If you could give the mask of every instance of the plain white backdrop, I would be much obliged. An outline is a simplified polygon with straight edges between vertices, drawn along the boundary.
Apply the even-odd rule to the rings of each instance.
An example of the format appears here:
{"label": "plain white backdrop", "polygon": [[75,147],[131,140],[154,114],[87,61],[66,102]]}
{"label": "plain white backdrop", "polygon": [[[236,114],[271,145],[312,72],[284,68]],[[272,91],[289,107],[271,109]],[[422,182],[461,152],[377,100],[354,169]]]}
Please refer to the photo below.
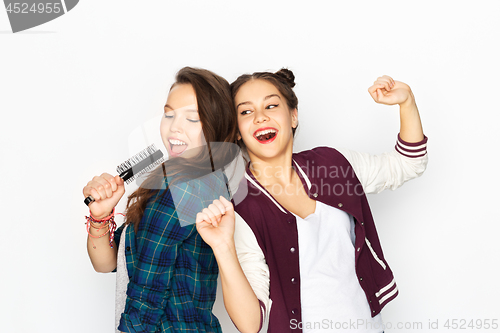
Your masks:
{"label": "plain white backdrop", "polygon": [[[392,149],[399,129],[398,108],[375,104],[366,90],[378,76],[387,74],[412,86],[429,141],[429,167],[424,175],[398,189],[369,197],[385,255],[397,279],[400,295],[383,310],[383,318],[387,325],[386,332],[479,331],[467,326],[471,320],[500,319],[499,256],[499,153],[500,1],[194,1],[112,1],[82,0],[71,12],[51,22],[21,33],[11,34],[6,12],[0,8],[0,158],[2,226],[0,236],[0,331],[10,333],[38,332],[113,333],[115,275],[94,273],[87,255],[84,216],[89,211],[83,203],[82,187],[95,175],[104,172],[114,173],[115,166],[130,156],[128,139],[132,131],[161,111],[175,72],[185,65],[208,68],[232,81],[240,74],[288,67],[296,73],[296,92],[299,98],[299,130],[295,145],[296,152],[323,144],[375,153]],[[236,332],[219,299],[214,310],[220,317],[224,332]],[[468,322],[464,329],[445,329],[447,319]],[[428,328],[438,320],[439,329]]]}

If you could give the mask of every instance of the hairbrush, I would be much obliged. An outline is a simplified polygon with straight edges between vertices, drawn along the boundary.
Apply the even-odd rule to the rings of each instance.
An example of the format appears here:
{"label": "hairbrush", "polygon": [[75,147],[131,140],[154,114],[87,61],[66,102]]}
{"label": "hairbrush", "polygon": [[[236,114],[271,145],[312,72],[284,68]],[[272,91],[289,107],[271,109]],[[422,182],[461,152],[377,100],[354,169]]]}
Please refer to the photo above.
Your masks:
{"label": "hairbrush", "polygon": [[[164,159],[162,151],[156,148],[154,143],[130,158],[118,166],[117,165],[116,171],[126,184],[129,184],[139,177],[141,175],[153,169],[160,164],[164,162]],[[85,198],[84,202],[87,206],[96,200],[90,195]]]}

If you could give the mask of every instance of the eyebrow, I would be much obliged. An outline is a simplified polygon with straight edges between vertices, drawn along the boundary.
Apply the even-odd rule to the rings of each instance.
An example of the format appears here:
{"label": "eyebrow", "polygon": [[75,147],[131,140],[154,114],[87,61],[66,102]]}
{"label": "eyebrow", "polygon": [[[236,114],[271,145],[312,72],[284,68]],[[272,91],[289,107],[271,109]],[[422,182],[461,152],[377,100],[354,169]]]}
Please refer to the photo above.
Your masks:
{"label": "eyebrow", "polygon": [[[190,112],[196,112],[197,114],[198,110],[194,109],[188,109],[183,111]],[[172,108],[169,104],[167,104],[163,107],[166,108],[167,108],[173,111],[174,110],[176,109]]]}
{"label": "eyebrow", "polygon": [[[278,97],[281,101],[281,97],[277,94],[272,94],[268,95],[263,99],[264,101],[269,99],[273,97]],[[252,102],[248,101],[240,103],[235,107],[237,108],[242,105],[245,105],[252,104]]]}

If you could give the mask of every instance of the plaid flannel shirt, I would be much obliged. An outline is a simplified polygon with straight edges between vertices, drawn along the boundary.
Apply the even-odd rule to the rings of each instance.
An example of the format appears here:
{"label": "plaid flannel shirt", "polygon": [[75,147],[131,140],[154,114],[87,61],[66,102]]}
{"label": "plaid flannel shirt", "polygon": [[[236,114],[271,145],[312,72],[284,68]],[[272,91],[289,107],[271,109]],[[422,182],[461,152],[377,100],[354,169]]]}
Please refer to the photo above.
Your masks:
{"label": "plaid flannel shirt", "polygon": [[[196,229],[195,220],[196,214],[205,208],[221,195],[230,200],[226,185],[227,180],[223,172],[217,171],[203,177],[171,186],[167,192],[163,190],[149,201],[136,234],[132,226],[128,228],[124,236],[126,251],[127,269],[130,281],[128,285],[126,305],[118,329],[123,332],[221,332],[220,321],[211,313],[216,294],[218,267],[211,248],[202,240]],[[122,226],[117,230],[116,237],[117,247],[121,237]]]}

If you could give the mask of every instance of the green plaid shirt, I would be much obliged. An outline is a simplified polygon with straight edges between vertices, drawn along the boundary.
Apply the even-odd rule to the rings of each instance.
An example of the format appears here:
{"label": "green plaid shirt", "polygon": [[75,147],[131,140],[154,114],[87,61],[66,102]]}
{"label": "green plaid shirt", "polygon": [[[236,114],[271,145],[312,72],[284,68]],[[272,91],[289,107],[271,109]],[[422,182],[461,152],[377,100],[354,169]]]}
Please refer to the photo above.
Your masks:
{"label": "green plaid shirt", "polygon": [[[220,170],[200,178],[172,186],[168,191],[160,191],[158,195],[150,199],[136,234],[132,226],[126,229],[125,238],[127,269],[130,281],[127,290],[127,301],[118,329],[123,332],[222,332],[218,319],[211,313],[216,294],[218,267],[211,248],[203,241],[196,229],[195,220],[196,214],[205,208],[221,195],[229,199],[225,176]],[[123,226],[118,229],[115,238],[118,246]]]}

